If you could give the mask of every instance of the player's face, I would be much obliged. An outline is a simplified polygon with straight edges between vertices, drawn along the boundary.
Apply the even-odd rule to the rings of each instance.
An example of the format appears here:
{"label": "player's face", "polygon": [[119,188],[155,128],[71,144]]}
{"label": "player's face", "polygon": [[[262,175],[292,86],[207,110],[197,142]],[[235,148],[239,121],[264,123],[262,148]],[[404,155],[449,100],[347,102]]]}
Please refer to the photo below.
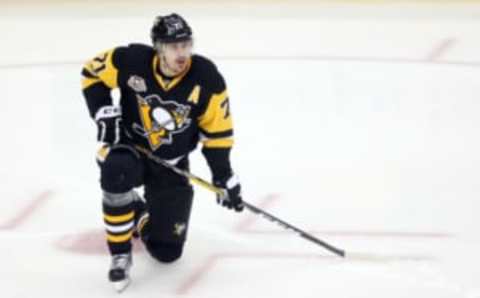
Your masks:
{"label": "player's face", "polygon": [[165,65],[172,74],[178,74],[184,71],[188,64],[188,59],[191,57],[192,53],[193,44],[191,40],[187,41],[173,43],[163,44],[161,54],[164,59]]}

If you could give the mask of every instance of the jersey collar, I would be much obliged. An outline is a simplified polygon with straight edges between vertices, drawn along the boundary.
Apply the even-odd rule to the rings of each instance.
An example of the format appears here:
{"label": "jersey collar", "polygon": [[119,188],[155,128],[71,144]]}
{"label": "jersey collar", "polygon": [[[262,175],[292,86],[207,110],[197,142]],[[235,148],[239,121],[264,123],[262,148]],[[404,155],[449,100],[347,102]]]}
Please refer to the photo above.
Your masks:
{"label": "jersey collar", "polygon": [[169,91],[179,83],[180,83],[182,79],[183,79],[190,69],[191,65],[191,57],[189,58],[187,62],[187,66],[184,72],[175,77],[169,82],[168,82],[161,76],[157,70],[158,65],[159,61],[158,55],[155,55],[153,59],[152,65],[153,69],[154,76],[156,80],[162,88],[165,91]]}

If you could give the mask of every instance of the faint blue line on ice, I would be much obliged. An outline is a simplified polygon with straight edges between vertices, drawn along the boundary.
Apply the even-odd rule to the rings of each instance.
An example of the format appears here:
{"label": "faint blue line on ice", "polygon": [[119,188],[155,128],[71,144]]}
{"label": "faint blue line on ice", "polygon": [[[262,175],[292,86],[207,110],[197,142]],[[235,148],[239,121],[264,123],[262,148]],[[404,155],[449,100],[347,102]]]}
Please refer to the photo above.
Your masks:
{"label": "faint blue line on ice", "polygon": [[[213,60],[236,61],[299,61],[324,61],[349,62],[372,63],[384,63],[407,64],[427,64],[453,66],[472,67],[480,67],[480,61],[450,61],[446,60],[434,61],[423,59],[393,58],[365,57],[320,56],[239,56],[210,56]],[[75,65],[81,66],[84,62],[80,61],[48,61],[46,62],[16,63],[8,64],[0,64],[0,69],[13,69],[30,68],[53,67],[57,67]]]}

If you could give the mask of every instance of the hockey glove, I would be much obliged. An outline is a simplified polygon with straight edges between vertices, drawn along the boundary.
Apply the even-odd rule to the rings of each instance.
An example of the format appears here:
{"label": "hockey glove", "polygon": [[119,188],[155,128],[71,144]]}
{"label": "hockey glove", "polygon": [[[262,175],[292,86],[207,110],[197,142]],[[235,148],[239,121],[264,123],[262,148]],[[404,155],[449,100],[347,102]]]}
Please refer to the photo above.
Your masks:
{"label": "hockey glove", "polygon": [[121,136],[122,132],[121,117],[121,111],[120,107],[112,106],[105,106],[100,108],[96,114],[95,119],[97,126],[98,130],[97,137],[97,141],[111,145],[119,143]]}
{"label": "hockey glove", "polygon": [[224,194],[217,194],[217,203],[229,209],[233,209],[237,212],[241,212],[244,208],[241,192],[241,186],[239,182],[238,176],[234,174],[226,179],[219,180],[215,180],[213,184],[218,187],[224,190]]}

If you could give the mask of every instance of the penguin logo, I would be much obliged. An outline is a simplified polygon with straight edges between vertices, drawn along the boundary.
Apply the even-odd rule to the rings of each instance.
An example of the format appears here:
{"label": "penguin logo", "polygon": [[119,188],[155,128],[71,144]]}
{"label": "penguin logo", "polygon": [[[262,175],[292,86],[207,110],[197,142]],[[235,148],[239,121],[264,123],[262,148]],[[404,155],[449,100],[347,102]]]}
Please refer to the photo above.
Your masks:
{"label": "penguin logo", "polygon": [[172,143],[173,139],[173,135],[183,132],[191,125],[191,120],[189,116],[191,108],[188,106],[182,105],[172,101],[164,101],[157,95],[150,95],[144,98],[137,94],[137,101],[138,101],[140,117],[142,121],[142,127],[136,123],[133,124],[133,130],[138,134],[148,139],[150,146],[153,151],[164,145],[168,145]]}
{"label": "penguin logo", "polygon": [[181,236],[185,232],[186,228],[186,224],[184,223],[175,223],[174,228],[173,234],[177,236]]}

